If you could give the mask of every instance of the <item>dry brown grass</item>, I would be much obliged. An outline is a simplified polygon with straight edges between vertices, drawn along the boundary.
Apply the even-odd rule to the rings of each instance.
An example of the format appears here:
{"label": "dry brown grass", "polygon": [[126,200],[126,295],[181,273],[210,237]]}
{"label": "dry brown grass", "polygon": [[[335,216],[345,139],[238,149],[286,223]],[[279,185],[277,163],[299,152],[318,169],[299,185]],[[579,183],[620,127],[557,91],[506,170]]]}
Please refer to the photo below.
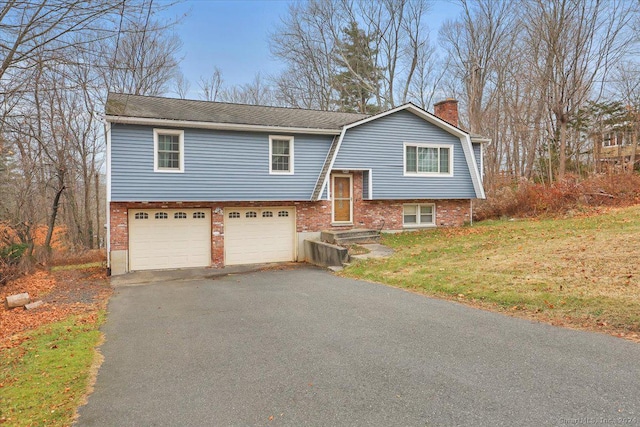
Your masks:
{"label": "dry brown grass", "polygon": [[561,219],[502,221],[487,221],[471,228],[429,231],[386,236],[384,242],[396,249],[396,254],[388,260],[371,260],[360,262],[345,270],[345,274],[390,284],[491,309],[573,327],[600,330],[633,339],[640,337],[640,206],[611,209],[598,215]]}

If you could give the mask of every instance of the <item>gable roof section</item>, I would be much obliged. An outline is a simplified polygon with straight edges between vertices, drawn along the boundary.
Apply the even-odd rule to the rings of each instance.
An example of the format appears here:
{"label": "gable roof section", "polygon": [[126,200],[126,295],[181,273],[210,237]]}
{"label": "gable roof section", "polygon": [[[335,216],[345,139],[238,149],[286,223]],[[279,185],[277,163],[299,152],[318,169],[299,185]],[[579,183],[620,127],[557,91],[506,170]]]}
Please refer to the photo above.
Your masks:
{"label": "gable roof section", "polygon": [[326,131],[320,133],[339,134],[344,125],[370,117],[364,114],[347,113],[239,104],[157,97],[113,93],[109,93],[105,109],[107,121],[121,123],[196,127],[238,130],[242,129],[255,130],[274,128],[304,131]]}
{"label": "gable roof section", "polygon": [[336,159],[346,132],[350,129],[381,118],[399,111],[405,110],[410,112],[432,124],[460,138],[467,165],[469,169],[477,198],[485,199],[485,195],[479,170],[478,169],[471,141],[471,135],[467,132],[453,125],[422,109],[411,103],[407,103],[400,106],[375,115],[370,116],[344,126],[338,140],[336,149],[334,151],[333,155],[327,158],[328,165],[324,165],[320,176],[318,182],[323,184],[314,191],[314,196],[313,200],[318,200],[319,194],[321,194],[328,183],[328,179],[334,163]]}

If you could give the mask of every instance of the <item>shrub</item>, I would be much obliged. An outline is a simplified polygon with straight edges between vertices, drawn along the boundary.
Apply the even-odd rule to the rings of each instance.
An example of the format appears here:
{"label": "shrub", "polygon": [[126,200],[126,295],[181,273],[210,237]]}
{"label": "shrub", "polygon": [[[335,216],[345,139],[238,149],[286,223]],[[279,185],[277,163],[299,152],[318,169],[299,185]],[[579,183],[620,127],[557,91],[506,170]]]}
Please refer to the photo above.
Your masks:
{"label": "shrub", "polygon": [[29,246],[27,244],[15,243],[0,249],[0,257],[6,264],[13,265],[17,264],[20,260]]}
{"label": "shrub", "polygon": [[595,175],[582,180],[574,176],[568,176],[564,179],[550,184],[543,184],[525,181],[498,186],[496,190],[488,192],[487,199],[478,203],[474,215],[476,220],[507,217],[528,217],[565,215],[575,210],[582,210],[602,206],[625,206],[640,203],[640,174],[617,173]]}

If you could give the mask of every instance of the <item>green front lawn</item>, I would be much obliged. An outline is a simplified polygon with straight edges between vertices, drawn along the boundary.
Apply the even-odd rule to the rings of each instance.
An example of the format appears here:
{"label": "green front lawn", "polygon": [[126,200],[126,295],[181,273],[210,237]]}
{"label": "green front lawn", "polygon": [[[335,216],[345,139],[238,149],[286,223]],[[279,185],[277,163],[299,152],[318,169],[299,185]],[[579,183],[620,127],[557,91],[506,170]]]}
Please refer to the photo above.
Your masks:
{"label": "green front lawn", "polygon": [[66,426],[71,424],[77,408],[85,397],[96,353],[94,349],[99,343],[101,335],[98,329],[104,318],[104,311],[96,315],[72,316],[63,321],[42,326],[25,334],[27,339],[18,346],[0,351],[0,424],[8,426]]}
{"label": "green front lawn", "polygon": [[640,328],[640,205],[593,216],[568,219],[488,221],[456,229],[441,229],[385,235],[382,242],[397,251],[390,259],[358,261],[343,271],[343,275],[392,285],[434,296],[458,300],[466,303],[575,327],[604,330],[637,339]]}

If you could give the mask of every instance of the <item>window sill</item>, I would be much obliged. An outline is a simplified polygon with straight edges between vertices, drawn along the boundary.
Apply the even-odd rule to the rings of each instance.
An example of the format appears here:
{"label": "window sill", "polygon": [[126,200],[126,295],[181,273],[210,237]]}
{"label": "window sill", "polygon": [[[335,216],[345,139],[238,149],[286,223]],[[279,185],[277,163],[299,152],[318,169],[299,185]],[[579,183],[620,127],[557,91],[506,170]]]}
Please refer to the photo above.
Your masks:
{"label": "window sill", "polygon": [[172,169],[155,169],[154,172],[161,173],[184,173],[184,170]]}
{"label": "window sill", "polygon": [[353,222],[332,222],[331,225],[332,226],[336,227],[347,226],[352,226],[354,225]]}
{"label": "window sill", "polygon": [[405,172],[402,176],[409,177],[454,177],[453,173],[409,173]]}

